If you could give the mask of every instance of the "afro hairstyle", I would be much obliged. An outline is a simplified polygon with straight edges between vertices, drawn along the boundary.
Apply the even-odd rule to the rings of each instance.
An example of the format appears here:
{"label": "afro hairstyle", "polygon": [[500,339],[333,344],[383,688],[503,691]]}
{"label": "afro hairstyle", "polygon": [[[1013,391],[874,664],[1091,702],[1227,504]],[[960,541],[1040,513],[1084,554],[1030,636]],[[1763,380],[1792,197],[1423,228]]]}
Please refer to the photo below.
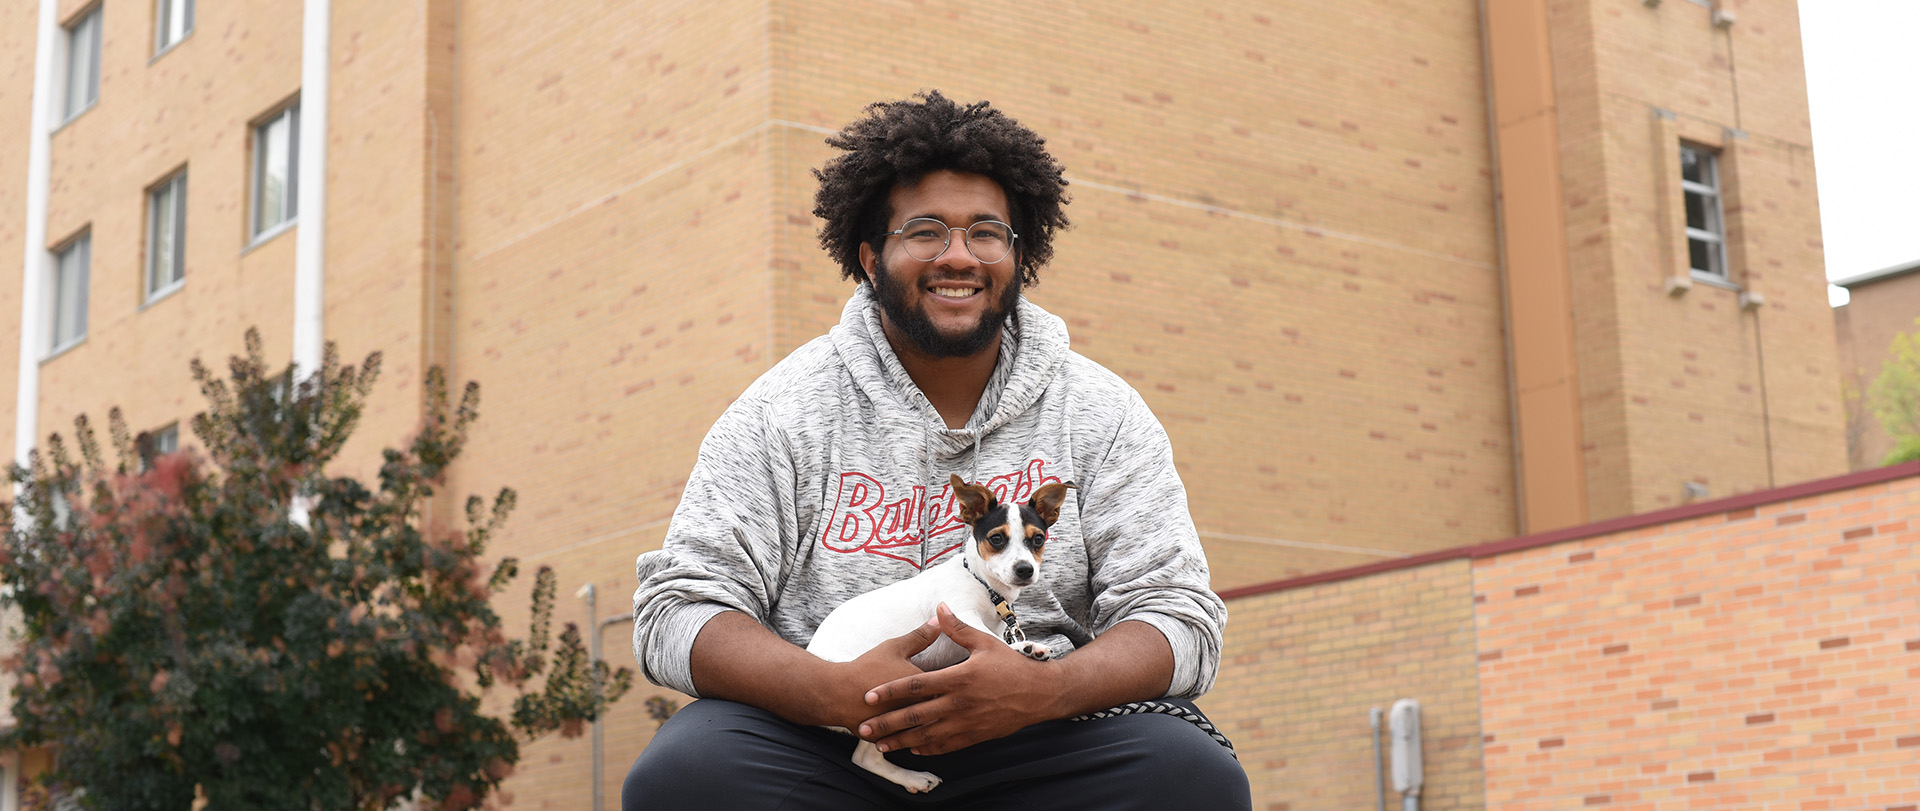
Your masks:
{"label": "afro hairstyle", "polygon": [[820,245],[840,265],[843,278],[869,281],[858,252],[863,242],[880,251],[891,215],[889,197],[895,186],[912,185],[931,172],[946,170],[982,175],[996,182],[1008,197],[1013,228],[1018,237],[1016,259],[1022,285],[1037,283],[1036,269],[1050,261],[1054,232],[1067,227],[1064,168],[1044,147],[1044,139],[983,101],[961,106],[932,89],[907,100],[869,104],[863,117],[827,139],[826,144],[843,151],[813,173],[820,183],[812,213],[825,222],[819,234]]}

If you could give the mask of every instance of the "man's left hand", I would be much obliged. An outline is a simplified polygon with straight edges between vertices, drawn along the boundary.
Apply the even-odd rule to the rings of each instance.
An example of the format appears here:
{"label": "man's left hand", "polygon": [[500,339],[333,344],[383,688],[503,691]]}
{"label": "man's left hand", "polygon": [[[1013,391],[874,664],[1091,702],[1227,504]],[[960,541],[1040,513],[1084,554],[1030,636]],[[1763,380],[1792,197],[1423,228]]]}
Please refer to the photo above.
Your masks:
{"label": "man's left hand", "polygon": [[904,677],[878,686],[865,695],[868,705],[883,705],[902,698],[923,698],[920,702],[872,718],[859,726],[858,737],[875,742],[882,751],[910,750],[917,755],[946,754],[980,742],[1009,735],[1033,723],[1058,718],[1063,681],[1057,663],[1031,660],[1002,641],[959,620],[945,604],[939,605],[937,615],[943,634],[969,651],[968,660],[940,670]]}

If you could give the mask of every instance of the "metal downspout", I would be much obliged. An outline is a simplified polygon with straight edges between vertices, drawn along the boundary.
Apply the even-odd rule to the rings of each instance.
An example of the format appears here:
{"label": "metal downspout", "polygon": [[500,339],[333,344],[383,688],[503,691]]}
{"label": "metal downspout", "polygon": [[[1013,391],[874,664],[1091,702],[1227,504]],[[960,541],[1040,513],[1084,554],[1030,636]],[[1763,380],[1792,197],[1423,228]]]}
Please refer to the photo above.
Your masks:
{"label": "metal downspout", "polygon": [[40,0],[31,101],[28,173],[26,192],[26,221],[23,233],[22,290],[16,415],[15,464],[25,465],[35,445],[39,398],[39,363],[44,329],[43,286],[48,276],[50,255],[46,247],[50,181],[50,137],[55,106],[53,96],[58,5],[57,0]]}
{"label": "metal downspout", "polygon": [[324,263],[325,259],[331,0],[305,0],[302,35],[302,55],[297,206],[298,229],[295,253],[294,293],[295,305],[293,339],[294,360],[299,375],[311,375],[320,369],[324,337]]}

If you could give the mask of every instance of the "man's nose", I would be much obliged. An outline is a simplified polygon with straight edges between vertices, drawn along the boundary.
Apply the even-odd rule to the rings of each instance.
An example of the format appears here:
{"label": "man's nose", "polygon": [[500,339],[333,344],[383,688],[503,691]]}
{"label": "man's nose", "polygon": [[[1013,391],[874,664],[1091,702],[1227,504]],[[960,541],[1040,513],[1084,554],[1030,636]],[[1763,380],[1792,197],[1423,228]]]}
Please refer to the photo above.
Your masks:
{"label": "man's nose", "polygon": [[949,227],[949,240],[945,250],[934,259],[935,263],[964,266],[977,263],[966,244],[966,233],[965,229]]}

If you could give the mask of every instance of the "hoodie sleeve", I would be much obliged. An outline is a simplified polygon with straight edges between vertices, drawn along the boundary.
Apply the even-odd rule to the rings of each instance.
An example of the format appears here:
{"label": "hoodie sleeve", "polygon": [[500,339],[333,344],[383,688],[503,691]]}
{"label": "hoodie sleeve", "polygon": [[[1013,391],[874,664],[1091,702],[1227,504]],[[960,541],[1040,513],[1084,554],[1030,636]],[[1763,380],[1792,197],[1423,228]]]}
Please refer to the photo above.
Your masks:
{"label": "hoodie sleeve", "polygon": [[1192,698],[1204,694],[1213,684],[1220,661],[1226,605],[1210,588],[1208,567],[1189,511],[1185,490],[1173,463],[1169,436],[1138,394],[1131,392],[1129,406],[1102,464],[1080,492],[1080,519],[1092,577],[1092,629],[1096,635],[1123,621],[1143,621],[1163,633],[1171,647],[1176,666],[1167,695]]}
{"label": "hoodie sleeve", "polygon": [[766,420],[759,407],[744,398],[731,405],[706,435],[661,549],[640,555],[636,565],[639,585],[633,597],[633,647],[644,677],[654,683],[697,696],[689,670],[692,644],[706,622],[719,613],[735,609],[764,623],[787,567],[786,550],[793,549],[797,525],[792,457],[781,433]]}

